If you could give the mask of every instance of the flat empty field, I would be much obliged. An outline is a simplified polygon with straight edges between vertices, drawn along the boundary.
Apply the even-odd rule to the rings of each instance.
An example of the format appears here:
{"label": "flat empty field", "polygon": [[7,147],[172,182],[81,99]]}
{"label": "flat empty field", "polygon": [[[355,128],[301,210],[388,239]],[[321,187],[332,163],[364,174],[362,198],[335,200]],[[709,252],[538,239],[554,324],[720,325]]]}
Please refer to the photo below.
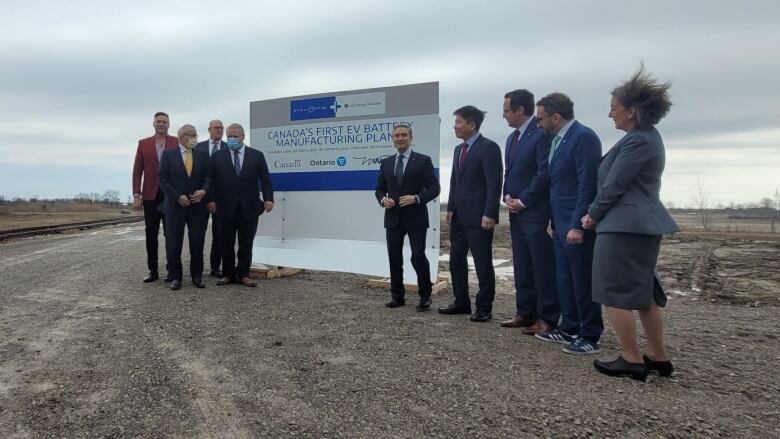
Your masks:
{"label": "flat empty field", "polygon": [[[719,236],[717,240],[684,233],[663,241],[658,272],[672,297],[665,313],[668,348],[677,370],[672,378],[650,377],[646,383],[604,377],[592,369],[593,357],[566,356],[559,345],[549,345],[496,323],[514,314],[508,227],[502,220],[495,236],[498,284],[493,322],[472,324],[466,317],[414,312],[413,301],[403,309],[386,309],[387,291],[367,287],[364,275],[309,271],[287,278],[262,281],[256,290],[237,286],[216,287],[211,277],[205,290],[196,289],[185,279],[184,288],[174,293],[161,283],[142,284],[145,267],[143,224],[124,225],[68,234],[26,238],[0,243],[0,437],[151,437],[289,437],[404,438],[503,437],[726,438],[780,437],[780,367],[780,272],[778,240]],[[602,339],[603,359],[617,354],[614,332],[608,326]],[[451,292],[445,291],[434,297],[434,307],[449,303]],[[446,224],[442,224],[442,253],[448,253]],[[477,289],[472,272],[472,294]]]}

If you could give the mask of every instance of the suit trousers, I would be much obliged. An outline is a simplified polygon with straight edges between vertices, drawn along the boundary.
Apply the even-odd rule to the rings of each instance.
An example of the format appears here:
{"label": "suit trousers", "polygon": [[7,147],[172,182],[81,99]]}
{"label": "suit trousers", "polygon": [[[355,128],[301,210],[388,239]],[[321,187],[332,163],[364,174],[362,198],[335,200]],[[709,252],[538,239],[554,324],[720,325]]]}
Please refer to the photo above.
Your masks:
{"label": "suit trousers", "polygon": [[531,321],[541,318],[553,327],[557,326],[560,315],[559,294],[556,286],[555,259],[552,239],[547,233],[547,222],[523,222],[515,214],[510,214],[510,226],[516,296],[516,306],[517,314]]}
{"label": "suit trousers", "polygon": [[395,228],[386,228],[386,237],[390,270],[391,288],[391,296],[395,299],[404,299],[405,289],[403,282],[403,247],[405,235],[408,235],[412,252],[411,263],[417,275],[419,295],[422,300],[427,300],[431,295],[432,287],[429,262],[425,254],[427,228],[408,229],[400,226]]}
{"label": "suit trousers", "polygon": [[[240,202],[233,208],[232,215],[225,215],[221,212],[217,215],[222,241],[222,260],[223,272],[225,276],[234,280],[239,280],[244,277],[248,278],[252,260],[252,247],[258,224],[259,216],[253,215],[249,218],[245,217]],[[238,240],[238,252],[235,251],[236,239]]]}
{"label": "suit trousers", "polygon": [[[210,254],[210,267],[212,271],[220,269],[222,258],[221,235],[216,213],[211,213],[211,224],[212,238]],[[208,221],[205,222],[204,231],[208,226]]]}
{"label": "suit trousers", "polygon": [[163,232],[165,236],[165,217],[158,209],[164,198],[162,191],[158,190],[157,195],[154,200],[146,200],[142,202],[143,208],[145,227],[145,236],[148,270],[158,272],[158,237],[161,221],[163,228]]}
{"label": "suit trousers", "polygon": [[468,264],[467,257],[469,250],[474,260],[479,286],[479,290],[474,301],[478,310],[492,313],[492,306],[495,295],[495,275],[492,257],[492,243],[495,229],[485,231],[480,227],[466,227],[460,224],[455,216],[450,225],[450,240],[451,244],[449,265],[452,281],[453,292],[455,299],[455,305],[461,307],[470,307],[468,280]]}
{"label": "suit trousers", "polygon": [[595,233],[589,231],[584,233],[584,243],[576,245],[568,244],[558,233],[554,233],[554,244],[557,279],[562,316],[559,328],[569,334],[579,336],[597,343],[603,331],[603,323],[600,305],[592,300],[592,268],[595,239]]}
{"label": "suit trousers", "polygon": [[184,212],[179,212],[174,215],[170,214],[166,216],[167,229],[166,240],[166,251],[170,276],[174,280],[181,280],[183,272],[181,254],[183,246],[185,225],[187,230],[190,256],[190,273],[192,277],[202,277],[203,267],[203,250],[205,238],[205,228],[203,224],[207,221],[207,211],[201,206],[187,208]]}

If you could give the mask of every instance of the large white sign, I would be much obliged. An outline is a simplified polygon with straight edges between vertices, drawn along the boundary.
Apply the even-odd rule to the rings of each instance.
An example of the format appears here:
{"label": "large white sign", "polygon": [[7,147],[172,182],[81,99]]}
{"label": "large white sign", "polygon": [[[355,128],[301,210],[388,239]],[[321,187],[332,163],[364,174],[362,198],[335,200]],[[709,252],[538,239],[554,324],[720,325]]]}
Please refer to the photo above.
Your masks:
{"label": "large white sign", "polygon": [[[431,156],[438,175],[439,149],[438,82],[403,86],[313,95],[252,102],[250,106],[250,126],[251,146],[264,152],[272,176],[276,203],[274,211],[261,217],[253,253],[254,263],[389,276],[383,219],[384,211],[375,199],[374,194],[381,160],[395,152],[392,141],[392,128],[399,123],[411,125],[413,132],[413,150]],[[432,281],[437,279],[439,243],[439,199],[428,204],[431,227],[427,234],[426,253],[430,261]],[[417,282],[410,261],[410,251],[407,240],[405,249],[404,282]]]}

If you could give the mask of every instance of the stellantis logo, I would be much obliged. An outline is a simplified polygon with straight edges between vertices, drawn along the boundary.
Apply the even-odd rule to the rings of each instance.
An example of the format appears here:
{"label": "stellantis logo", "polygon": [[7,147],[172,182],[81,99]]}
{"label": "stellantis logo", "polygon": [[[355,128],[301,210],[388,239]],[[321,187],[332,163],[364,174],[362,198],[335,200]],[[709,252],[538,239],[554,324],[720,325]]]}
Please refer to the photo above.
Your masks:
{"label": "stellantis logo", "polygon": [[343,156],[341,156],[337,158],[337,165],[340,166],[345,166],[347,162],[347,158]]}
{"label": "stellantis logo", "polygon": [[290,101],[290,120],[292,121],[370,115],[385,114],[385,92],[373,92],[348,95],[330,96],[326,96],[315,98],[299,99]]}

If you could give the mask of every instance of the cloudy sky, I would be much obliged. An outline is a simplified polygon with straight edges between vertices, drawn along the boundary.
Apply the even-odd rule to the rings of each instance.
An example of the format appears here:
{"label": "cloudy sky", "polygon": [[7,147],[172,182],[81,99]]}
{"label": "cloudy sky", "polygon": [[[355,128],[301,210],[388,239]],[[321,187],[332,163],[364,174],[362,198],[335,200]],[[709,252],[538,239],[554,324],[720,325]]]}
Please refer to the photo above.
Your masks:
{"label": "cloudy sky", "polygon": [[525,87],[540,97],[555,90],[565,92],[574,100],[576,118],[596,131],[607,150],[622,136],[607,117],[610,90],[644,61],[650,73],[672,82],[673,110],[659,126],[668,150],[662,199],[680,206],[691,203],[690,190],[700,180],[709,190],[714,203],[758,201],[780,189],[780,56],[780,3],[773,1],[533,1],[350,1],[218,2],[176,1],[165,2],[47,1],[32,0],[4,8],[0,27],[0,196],[70,197],[79,192],[119,190],[124,201],[131,192],[130,172],[138,139],[152,135],[152,114],[160,109],[170,113],[173,127],[192,122],[203,136],[210,118],[249,125],[249,102],[287,96],[434,81],[440,82],[442,182],[447,182],[454,139],[451,111],[469,103],[489,112],[481,133],[502,143],[509,130],[500,115],[505,91]]}

